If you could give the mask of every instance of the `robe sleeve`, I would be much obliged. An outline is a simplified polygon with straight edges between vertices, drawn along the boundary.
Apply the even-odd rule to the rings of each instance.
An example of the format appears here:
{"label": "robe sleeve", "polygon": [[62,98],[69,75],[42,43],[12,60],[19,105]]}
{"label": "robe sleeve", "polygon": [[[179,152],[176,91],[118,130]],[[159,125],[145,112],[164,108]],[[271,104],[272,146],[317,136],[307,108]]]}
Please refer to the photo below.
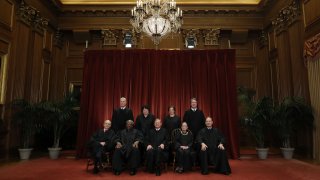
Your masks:
{"label": "robe sleeve", "polygon": [[219,142],[220,143],[224,145],[225,145],[226,141],[225,142],[225,138],[223,134],[220,130],[217,129],[218,140]]}
{"label": "robe sleeve", "polygon": [[191,146],[192,148],[193,142],[193,135],[191,134],[189,134],[191,140],[188,144],[189,149]]}
{"label": "robe sleeve", "polygon": [[137,135],[135,141],[139,141],[141,144],[144,140],[143,135],[141,131],[137,130]]}
{"label": "robe sleeve", "polygon": [[180,148],[181,144],[180,141],[181,133],[178,133],[175,137],[175,141],[174,139],[175,145],[175,149],[176,149]]}
{"label": "robe sleeve", "polygon": [[202,129],[203,130],[200,130],[197,136],[196,141],[200,144],[204,142],[203,137],[204,139],[205,134],[203,133],[206,132]]}

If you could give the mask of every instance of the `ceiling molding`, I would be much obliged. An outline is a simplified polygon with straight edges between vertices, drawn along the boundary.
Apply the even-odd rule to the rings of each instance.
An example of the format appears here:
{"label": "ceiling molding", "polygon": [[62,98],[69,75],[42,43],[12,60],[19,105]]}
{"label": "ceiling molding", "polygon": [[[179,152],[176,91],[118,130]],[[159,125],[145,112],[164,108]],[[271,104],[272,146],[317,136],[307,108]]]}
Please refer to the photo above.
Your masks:
{"label": "ceiling molding", "polygon": [[[191,5],[197,5],[201,4],[206,5],[232,5],[236,4],[247,5],[256,5],[260,4],[262,0],[195,0],[176,0],[177,4],[182,5],[188,4]],[[69,5],[120,5],[134,5],[136,2],[136,0],[116,0],[118,1],[110,0],[89,0],[91,1],[85,0],[58,0],[62,3],[60,4]]]}

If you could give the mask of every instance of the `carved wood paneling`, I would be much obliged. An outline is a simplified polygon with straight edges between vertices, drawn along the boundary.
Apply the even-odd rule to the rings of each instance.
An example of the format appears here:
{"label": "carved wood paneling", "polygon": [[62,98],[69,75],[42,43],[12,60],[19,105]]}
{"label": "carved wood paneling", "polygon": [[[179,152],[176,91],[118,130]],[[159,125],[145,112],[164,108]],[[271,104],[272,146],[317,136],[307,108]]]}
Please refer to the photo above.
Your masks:
{"label": "carved wood paneling", "polygon": [[0,0],[0,5],[1,9],[0,14],[0,25],[5,28],[11,31],[12,30],[14,14],[14,3],[10,0],[2,0],[1,2]]}

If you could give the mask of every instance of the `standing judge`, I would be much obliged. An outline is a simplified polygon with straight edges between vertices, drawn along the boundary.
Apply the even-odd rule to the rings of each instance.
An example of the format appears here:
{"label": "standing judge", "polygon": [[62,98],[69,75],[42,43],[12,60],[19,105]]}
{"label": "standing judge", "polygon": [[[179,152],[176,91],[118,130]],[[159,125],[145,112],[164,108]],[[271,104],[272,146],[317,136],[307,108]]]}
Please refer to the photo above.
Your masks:
{"label": "standing judge", "polygon": [[156,119],[154,123],[155,128],[151,129],[148,134],[146,139],[146,143],[147,149],[146,147],[147,152],[146,159],[146,163],[147,171],[151,172],[152,174],[155,170],[156,176],[160,176],[161,172],[160,166],[162,162],[165,162],[167,158],[167,151],[168,147],[167,143],[168,139],[168,134],[166,130],[167,129],[162,128],[162,123],[160,119]]}
{"label": "standing judge", "polygon": [[176,115],[176,108],[174,106],[170,106],[168,109],[168,113],[170,113],[164,118],[163,127],[164,128],[167,130],[169,138],[169,156],[168,163],[171,163],[173,160],[173,155],[172,153],[174,149],[174,139],[171,139],[172,132],[175,128],[176,129],[180,128],[181,124],[181,122],[180,117]]}
{"label": "standing judge", "polygon": [[121,97],[120,100],[120,108],[114,110],[112,117],[112,128],[115,132],[116,133],[121,130],[125,129],[126,125],[126,121],[130,119],[133,120],[133,114],[132,110],[127,107],[127,101],[125,97]]}
{"label": "standing judge", "polygon": [[115,135],[114,131],[110,128],[111,126],[111,121],[109,120],[105,120],[103,126],[104,128],[99,130],[95,133],[93,135],[90,140],[89,145],[89,149],[90,147],[91,154],[94,159],[94,171],[93,171],[95,174],[99,172],[99,170],[98,166],[101,166],[102,161],[102,157],[105,152],[111,152],[114,148],[115,144],[114,141]]}
{"label": "standing judge", "polygon": [[142,133],[138,130],[133,128],[134,123],[131,119],[126,122],[126,129],[123,130],[118,133],[115,141],[116,143],[115,151],[114,152],[112,164],[115,175],[119,175],[123,169],[123,166],[126,161],[128,163],[128,167],[130,170],[130,175],[135,175],[138,167],[140,163],[140,152],[138,147],[139,143],[143,142],[143,138]]}
{"label": "standing judge", "polygon": [[205,122],[206,126],[205,128],[201,129],[197,137],[197,140],[200,145],[201,143],[200,160],[201,173],[206,176],[208,173],[208,165],[210,164],[215,166],[215,171],[219,173],[224,173],[222,174],[228,175],[232,172],[231,171],[228,160],[227,155],[225,148],[225,142],[224,137],[220,131],[216,128],[213,127],[213,121],[211,117],[207,117]]}
{"label": "standing judge", "polygon": [[168,113],[169,113],[165,118],[163,124],[163,129],[164,127],[167,131],[169,135],[171,135],[173,130],[179,128],[180,128],[181,124],[181,122],[180,117],[176,115],[176,108],[174,106],[170,106],[168,109]]}
{"label": "standing judge", "polygon": [[155,118],[150,112],[150,107],[147,105],[143,105],[141,109],[141,114],[137,116],[136,121],[136,128],[142,132],[145,138],[150,129],[154,128],[154,124]]}
{"label": "standing judge", "polygon": [[192,98],[191,101],[191,108],[186,111],[185,112],[183,119],[183,122],[185,122],[188,124],[189,128],[192,132],[194,136],[195,137],[201,129],[205,127],[205,117],[203,112],[199,109],[197,105],[197,101],[196,98]]}

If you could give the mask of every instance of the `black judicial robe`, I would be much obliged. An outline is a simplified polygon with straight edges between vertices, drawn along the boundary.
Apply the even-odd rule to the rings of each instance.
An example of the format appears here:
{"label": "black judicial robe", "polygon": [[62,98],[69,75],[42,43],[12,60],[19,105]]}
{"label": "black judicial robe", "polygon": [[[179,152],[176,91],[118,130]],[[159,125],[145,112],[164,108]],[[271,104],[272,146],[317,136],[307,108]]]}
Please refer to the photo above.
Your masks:
{"label": "black judicial robe", "polygon": [[[89,147],[94,148],[92,149],[95,154],[96,151],[105,150],[112,150],[112,149],[114,146],[115,132],[111,129],[107,130],[109,131],[104,132],[104,129],[101,129],[99,130],[93,134],[93,135],[90,139],[89,143]],[[103,148],[100,144],[100,142],[105,142],[106,144]]]}
{"label": "black judicial robe", "polygon": [[150,114],[149,113],[147,117],[146,118],[143,114],[139,114],[141,115],[137,116],[135,124],[136,129],[140,130],[142,133],[145,139],[147,135],[147,133],[148,133],[150,129],[154,128],[154,123],[155,119],[154,115]]}
{"label": "black judicial robe", "polygon": [[[175,141],[174,141],[176,153],[176,160],[178,167],[183,167],[184,170],[190,170],[192,166],[192,154],[191,156],[192,151],[193,139],[193,135],[190,133],[182,134],[182,131],[180,131],[175,137]],[[188,149],[181,149],[180,146],[187,146],[190,148]]]}
{"label": "black judicial robe", "polygon": [[[91,155],[94,159],[94,162],[95,168],[97,167],[98,163],[101,163],[103,154],[104,152],[108,152],[112,151],[115,145],[114,141],[115,139],[115,134],[113,130],[111,129],[110,129],[105,132],[104,133],[104,129],[101,129],[94,133],[90,140],[88,145],[91,153]],[[103,146],[99,143],[101,142],[105,142],[106,143],[105,146]]]}
{"label": "black judicial robe", "polygon": [[122,130],[118,133],[115,142],[120,142],[122,145],[122,147],[118,149],[116,147],[113,157],[112,166],[113,164],[113,169],[117,171],[121,171],[123,169],[123,165],[126,160],[128,163],[129,168],[134,169],[135,169],[139,166],[140,162],[140,153],[138,148],[133,148],[133,143],[137,141],[142,142],[143,142],[143,136],[141,132],[138,130],[133,128],[129,130],[127,129]]}
{"label": "black judicial robe", "polygon": [[201,110],[197,109],[198,110],[194,111],[192,109],[188,109],[190,110],[185,111],[184,118],[183,116],[183,121],[187,123],[189,128],[192,132],[195,139],[196,136],[200,130],[201,129],[205,127],[205,118],[204,114]]}
{"label": "black judicial robe", "polygon": [[[155,167],[159,170],[161,162],[165,162],[167,159],[167,153],[166,151],[168,147],[168,134],[166,130],[167,129],[161,128],[158,131],[154,128],[148,131],[150,132],[147,134],[146,143],[146,148],[149,144],[150,145],[154,148],[153,149],[147,150],[146,157],[146,166],[148,171],[151,172],[153,171]],[[164,144],[164,149],[160,149],[159,146],[162,144]]]}
{"label": "black judicial robe", "polygon": [[170,137],[171,137],[171,134],[174,129],[180,128],[181,124],[181,122],[180,117],[176,115],[172,117],[171,118],[168,114],[168,116],[166,116],[163,122],[163,129],[164,127],[167,131]]}
{"label": "black judicial robe", "polygon": [[115,110],[114,111],[112,117],[112,128],[117,134],[117,132],[122,130],[126,128],[126,121],[128,120],[132,120],[134,121],[133,113],[131,109],[127,108],[123,109],[119,108]]}
{"label": "black judicial robe", "polygon": [[225,140],[223,135],[217,128],[213,128],[209,129],[207,127],[200,130],[197,137],[197,141],[199,144],[204,143],[208,146],[208,149],[205,151],[200,150],[200,164],[202,171],[207,172],[208,172],[208,164],[213,164],[215,167],[217,172],[224,173],[231,173],[231,170],[228,161],[226,150],[221,150],[217,147],[220,143],[224,145],[225,149],[226,148],[225,144]]}

